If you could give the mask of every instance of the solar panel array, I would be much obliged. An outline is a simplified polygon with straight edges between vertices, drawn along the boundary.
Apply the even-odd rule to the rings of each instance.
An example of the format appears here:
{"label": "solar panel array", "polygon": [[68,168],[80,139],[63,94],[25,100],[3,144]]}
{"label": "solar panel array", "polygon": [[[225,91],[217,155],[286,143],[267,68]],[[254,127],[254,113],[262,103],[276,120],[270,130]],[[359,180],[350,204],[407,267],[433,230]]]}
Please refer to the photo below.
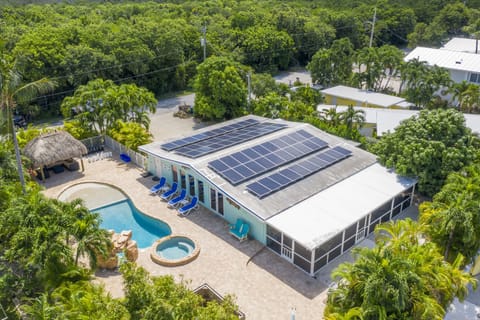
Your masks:
{"label": "solar panel array", "polygon": [[351,151],[341,147],[337,146],[326,151],[317,153],[307,159],[303,160],[291,165],[288,167],[261,179],[246,186],[247,190],[259,198],[263,198],[300,180],[348,157],[351,155]]}
{"label": "solar panel array", "polygon": [[264,173],[325,148],[329,145],[324,141],[312,135],[304,130],[300,130],[243,150],[210,162],[209,167],[216,172],[233,185],[237,185]]}
{"label": "solar panel array", "polygon": [[259,123],[259,121],[254,119],[248,119],[243,121],[237,122],[232,124],[198,134],[181,139],[166,143],[161,145],[161,148],[167,151],[171,151],[187,145],[211,138],[217,136],[239,129],[254,125]]}
{"label": "solar panel array", "polygon": [[286,128],[285,124],[262,122],[234,130],[227,133],[215,136],[176,148],[173,151],[178,154],[192,158],[196,158],[221,150],[225,148],[251,140],[271,133]]}

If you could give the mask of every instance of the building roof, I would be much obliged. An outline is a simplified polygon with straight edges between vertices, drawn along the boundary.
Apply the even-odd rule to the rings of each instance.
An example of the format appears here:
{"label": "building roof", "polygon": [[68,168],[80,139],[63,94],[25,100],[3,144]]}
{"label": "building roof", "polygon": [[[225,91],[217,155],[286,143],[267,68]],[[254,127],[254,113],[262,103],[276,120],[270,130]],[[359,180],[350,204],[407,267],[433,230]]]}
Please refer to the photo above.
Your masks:
{"label": "building roof", "polygon": [[[199,157],[194,159],[178,154],[173,151],[162,150],[161,145],[168,141],[150,143],[140,147],[142,151],[166,160],[178,163],[191,168],[200,174],[217,187],[218,190],[262,220],[266,220],[329,187],[355,174],[376,162],[375,156],[357,147],[351,142],[324,132],[308,124],[291,122],[278,119],[274,120],[251,115],[204,128],[194,133],[199,134],[249,119],[254,119],[262,123],[273,123],[286,125],[284,129]],[[340,146],[352,152],[351,156],[303,179],[279,191],[260,199],[246,190],[246,185],[259,180],[290,165],[288,164],[267,172],[257,177],[234,186],[214,171],[208,166],[210,162],[231,154],[302,129],[308,133],[325,141],[331,147]],[[234,134],[228,132],[226,136]]]}
{"label": "building roof", "polygon": [[469,53],[442,49],[437,49],[422,47],[417,47],[409,53],[403,60],[408,61],[416,58],[421,61],[425,61],[429,66],[437,65],[437,66],[452,70],[457,70],[471,72],[476,72],[480,73],[480,54]]}
{"label": "building roof", "polygon": [[405,98],[394,96],[389,95],[355,88],[354,88],[341,85],[322,90],[320,91],[324,94],[334,96],[340,98],[358,101],[362,103],[375,105],[383,107],[390,107],[405,102]]}
{"label": "building roof", "polygon": [[[354,107],[355,110],[363,110],[365,113],[365,119],[367,123],[377,123],[377,133],[379,136],[388,131],[393,132],[400,122],[413,116],[417,115],[419,111],[410,110],[388,109],[372,108],[358,107]],[[476,114],[464,114],[466,126],[470,128],[472,132],[480,134],[480,115]],[[336,106],[326,105],[319,105],[318,110],[320,111],[326,108],[331,108]],[[342,112],[346,110],[347,106],[337,106],[337,112]]]}
{"label": "building roof", "polygon": [[[445,44],[441,49],[449,50],[453,51],[464,52],[475,53],[477,44],[477,40],[475,39],[461,38],[453,38]],[[480,50],[480,46],[478,49]]]}
{"label": "building roof", "polygon": [[77,140],[68,133],[64,131],[57,131],[59,132],[48,133],[37,137],[28,142],[23,151],[26,156],[31,159],[34,168],[38,168],[44,166],[49,166],[61,161],[67,160],[73,158],[80,157],[87,154],[88,150],[83,143]]}
{"label": "building roof", "polygon": [[409,188],[415,183],[414,179],[401,177],[377,163],[345,179],[287,210],[267,220],[268,224],[280,230],[306,247],[311,250],[315,248],[351,225],[401,192]]}

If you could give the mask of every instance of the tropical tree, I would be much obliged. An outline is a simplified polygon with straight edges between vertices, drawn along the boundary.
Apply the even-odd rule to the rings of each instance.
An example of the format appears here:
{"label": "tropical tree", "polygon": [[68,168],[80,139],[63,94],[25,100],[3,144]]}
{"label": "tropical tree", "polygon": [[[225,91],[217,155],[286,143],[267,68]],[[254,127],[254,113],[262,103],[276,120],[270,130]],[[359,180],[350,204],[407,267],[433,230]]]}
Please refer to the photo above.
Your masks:
{"label": "tropical tree", "polygon": [[436,109],[434,110],[423,110],[418,115],[404,121],[396,128],[395,132],[385,134],[379,142],[371,147],[371,151],[377,154],[380,162],[388,167],[395,168],[396,172],[403,175],[418,177],[418,191],[432,197],[443,185],[446,178],[451,172],[456,171],[472,162],[476,157],[478,145],[478,139],[465,124],[464,115],[453,109]]}
{"label": "tropical tree", "polygon": [[343,38],[338,40],[333,41],[332,46],[328,49],[321,49],[315,53],[307,67],[311,74],[313,82],[317,82],[326,88],[338,84],[344,84],[349,82],[352,74],[352,66],[354,50],[352,44],[348,38]]}
{"label": "tropical tree", "polygon": [[139,146],[147,144],[152,142],[152,135],[143,127],[139,124],[134,122],[124,122],[120,120],[115,124],[115,126],[110,129],[109,134],[115,140],[132,150],[137,151]]}
{"label": "tropical tree", "polygon": [[476,113],[480,111],[480,86],[473,83],[470,83],[464,80],[464,81],[452,85],[449,91],[452,95],[452,100],[460,110],[470,113]]}
{"label": "tropical tree", "polygon": [[365,111],[358,109],[357,110],[351,105],[349,105],[346,110],[342,112],[339,114],[339,118],[340,122],[344,124],[347,128],[347,129],[351,131],[355,129],[357,130],[362,127],[362,126],[365,121]]}
{"label": "tropical tree", "polygon": [[20,152],[13,120],[13,112],[18,103],[28,104],[37,95],[46,93],[54,89],[55,83],[45,78],[29,83],[23,83],[20,71],[17,67],[16,61],[11,61],[3,51],[4,49],[2,46],[0,53],[0,126],[7,128],[6,132],[10,132],[14,144],[17,166],[18,173],[23,192],[26,192]]}
{"label": "tropical tree", "polygon": [[480,205],[480,167],[477,163],[463,168],[458,172],[451,173],[447,178],[445,184],[439,192],[433,197],[433,201],[422,203],[420,207],[420,221],[427,226],[426,233],[432,241],[436,243],[443,251],[446,260],[453,261],[458,254],[465,256],[468,262],[472,262],[476,256],[480,247],[480,212],[478,209]]}
{"label": "tropical tree", "polygon": [[217,120],[234,118],[242,115],[246,112],[247,100],[246,78],[247,68],[237,63],[225,58],[212,56],[207,59],[203,63],[198,66],[198,73],[194,85],[196,93],[194,111],[195,116],[207,120]]}
{"label": "tropical tree", "polygon": [[326,318],[341,319],[351,310],[355,310],[353,319],[444,319],[446,309],[455,297],[463,299],[468,291],[468,284],[476,285],[475,280],[469,275],[459,270],[462,258],[458,259],[451,265],[443,261],[442,256],[433,243],[423,242],[421,230],[416,224],[410,220],[395,222],[390,222],[383,226],[378,226],[375,233],[383,235],[376,238],[376,245],[373,249],[365,248],[355,248],[353,252],[356,259],[355,263],[343,263],[332,273],[332,277],[337,281],[338,287],[329,291],[326,310],[324,314]]}
{"label": "tropical tree", "polygon": [[96,79],[91,81],[85,85],[78,87],[73,96],[67,97],[63,100],[61,107],[63,115],[67,118],[74,118],[84,131],[89,132],[97,132],[101,134],[106,134],[108,130],[114,126],[117,120],[121,120],[125,122],[134,122],[139,124],[148,130],[150,121],[147,112],[154,113],[156,110],[157,101],[152,93],[146,89],[132,84],[124,84],[117,86],[113,81],[109,80]]}

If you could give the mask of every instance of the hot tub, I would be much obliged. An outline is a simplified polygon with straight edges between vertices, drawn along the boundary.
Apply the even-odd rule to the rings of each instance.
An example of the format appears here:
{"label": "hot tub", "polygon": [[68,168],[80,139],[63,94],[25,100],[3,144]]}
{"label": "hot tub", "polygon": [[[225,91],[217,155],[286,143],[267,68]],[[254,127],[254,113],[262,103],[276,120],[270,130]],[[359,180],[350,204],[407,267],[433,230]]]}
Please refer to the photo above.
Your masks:
{"label": "hot tub", "polygon": [[180,235],[172,235],[170,236],[164,237],[156,241],[152,247],[151,255],[151,259],[158,264],[171,267],[184,265],[194,260],[200,252],[200,249],[196,242],[186,236]]}

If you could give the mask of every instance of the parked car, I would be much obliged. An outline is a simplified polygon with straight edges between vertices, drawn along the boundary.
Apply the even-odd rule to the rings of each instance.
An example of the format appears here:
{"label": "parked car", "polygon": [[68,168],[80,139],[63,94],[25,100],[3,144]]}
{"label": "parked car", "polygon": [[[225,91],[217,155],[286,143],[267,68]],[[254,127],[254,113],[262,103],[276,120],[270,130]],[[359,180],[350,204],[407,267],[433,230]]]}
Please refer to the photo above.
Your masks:
{"label": "parked car", "polygon": [[13,121],[16,128],[25,128],[27,127],[27,123],[25,119],[22,115],[16,115],[13,117]]}

